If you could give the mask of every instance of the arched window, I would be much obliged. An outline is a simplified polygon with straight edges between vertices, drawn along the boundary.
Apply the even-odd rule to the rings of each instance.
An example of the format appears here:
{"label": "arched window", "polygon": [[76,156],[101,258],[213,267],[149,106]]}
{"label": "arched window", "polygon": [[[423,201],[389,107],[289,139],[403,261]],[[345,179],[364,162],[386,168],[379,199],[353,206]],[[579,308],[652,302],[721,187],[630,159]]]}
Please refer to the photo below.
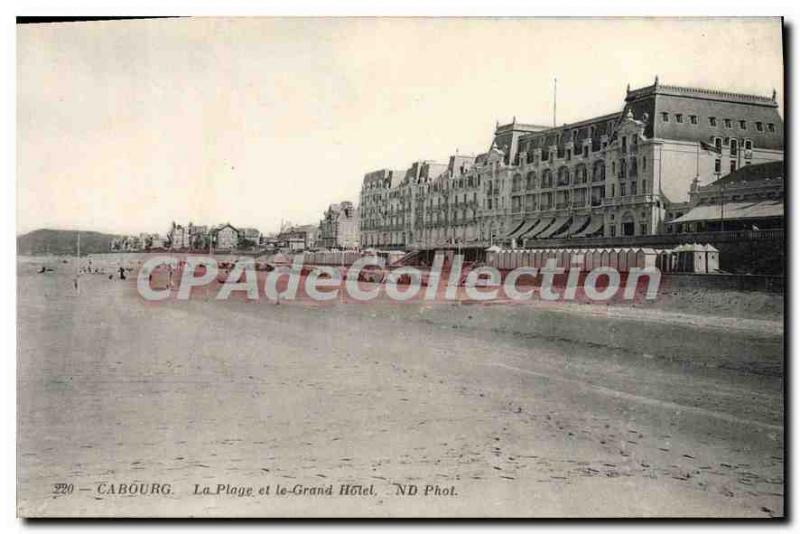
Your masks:
{"label": "arched window", "polygon": [[513,192],[517,192],[521,189],[522,177],[520,174],[516,174],[513,176],[512,183],[512,190]]}
{"label": "arched window", "polygon": [[526,189],[529,190],[535,189],[536,185],[536,174],[533,170],[527,174],[526,179]]}
{"label": "arched window", "polygon": [[593,172],[592,181],[597,182],[605,181],[605,164],[603,160],[599,160],[594,162],[593,168]]}
{"label": "arched window", "polygon": [[576,184],[582,184],[586,183],[587,179],[587,170],[585,164],[581,164],[576,167],[575,174],[576,178],[575,180]]}
{"label": "arched window", "polygon": [[544,188],[551,188],[553,184],[552,170],[548,169],[545,169],[542,174],[541,187]]}
{"label": "arched window", "polygon": [[558,169],[558,179],[557,184],[558,186],[569,185],[569,171],[567,167],[563,166]]}

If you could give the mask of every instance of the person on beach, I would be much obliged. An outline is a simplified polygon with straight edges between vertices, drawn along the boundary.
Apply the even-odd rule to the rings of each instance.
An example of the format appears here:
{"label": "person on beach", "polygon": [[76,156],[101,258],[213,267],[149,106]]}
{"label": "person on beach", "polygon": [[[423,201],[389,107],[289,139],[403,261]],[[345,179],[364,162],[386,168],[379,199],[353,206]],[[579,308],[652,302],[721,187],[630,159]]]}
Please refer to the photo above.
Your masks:
{"label": "person on beach", "polygon": [[120,280],[124,280],[126,279],[125,275],[125,271],[124,267],[120,266],[119,269],[119,274]]}

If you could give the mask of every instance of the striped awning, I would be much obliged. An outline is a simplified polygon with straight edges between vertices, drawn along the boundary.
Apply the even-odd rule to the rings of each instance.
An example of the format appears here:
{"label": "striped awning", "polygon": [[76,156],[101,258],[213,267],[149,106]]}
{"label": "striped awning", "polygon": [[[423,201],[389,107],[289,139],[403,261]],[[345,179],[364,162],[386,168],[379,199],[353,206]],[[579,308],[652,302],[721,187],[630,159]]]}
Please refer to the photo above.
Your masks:
{"label": "striped awning", "polygon": [[671,224],[705,221],[760,219],[784,217],[784,206],[783,201],[759,201],[757,202],[735,202],[720,204],[695,206],[689,212],[674,220],[667,223]]}
{"label": "striped awning", "polygon": [[518,223],[506,236],[508,238],[513,238],[521,229],[526,223],[527,221],[523,219],[523,220]]}
{"label": "striped awning", "polygon": [[566,225],[570,218],[568,217],[559,217],[548,227],[537,236],[537,238],[542,239],[548,238],[557,232],[561,230]]}
{"label": "striped awning", "polygon": [[553,222],[553,218],[547,219],[542,219],[535,225],[525,232],[518,237],[522,238],[530,238],[534,237],[547,227]]}
{"label": "striped awning", "polygon": [[532,220],[525,220],[520,227],[517,228],[513,234],[509,236],[512,239],[516,239],[528,231],[536,225],[539,221],[537,218]]}
{"label": "striped awning", "polygon": [[602,215],[596,215],[591,217],[589,224],[582,230],[573,235],[576,237],[583,237],[592,235],[603,228],[604,223],[604,219]]}
{"label": "striped awning", "polygon": [[571,223],[568,228],[558,233],[551,236],[551,238],[566,237],[572,236],[577,234],[589,221],[589,216],[579,216],[574,216]]}

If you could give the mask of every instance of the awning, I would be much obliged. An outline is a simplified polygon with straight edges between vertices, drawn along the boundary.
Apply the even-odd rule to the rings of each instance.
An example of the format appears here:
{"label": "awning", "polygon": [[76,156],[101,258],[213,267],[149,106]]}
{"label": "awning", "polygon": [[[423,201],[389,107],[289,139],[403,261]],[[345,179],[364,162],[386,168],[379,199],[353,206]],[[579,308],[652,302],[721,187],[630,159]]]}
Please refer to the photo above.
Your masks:
{"label": "awning", "polygon": [[524,220],[520,221],[518,225],[514,227],[514,229],[509,232],[506,236],[507,238],[511,238],[515,237],[515,234],[524,226],[527,221],[523,219]]}
{"label": "awning", "polygon": [[532,220],[525,220],[508,238],[514,239],[518,238],[523,234],[528,231],[536,225],[539,221],[537,218]]}
{"label": "awning", "polygon": [[539,239],[543,239],[548,238],[560,230],[566,225],[569,220],[569,217],[559,217],[548,227],[538,235],[536,237]]}
{"label": "awning", "polygon": [[576,216],[572,218],[572,222],[568,228],[563,231],[558,233],[551,236],[552,238],[563,237],[567,237],[572,236],[576,234],[587,224],[589,220],[589,216]]}
{"label": "awning", "polygon": [[669,224],[684,223],[702,221],[757,219],[784,217],[784,206],[783,201],[761,201],[757,202],[733,202],[721,204],[695,206],[689,212],[674,220],[667,223]]}
{"label": "awning", "polygon": [[550,218],[541,220],[535,225],[531,228],[519,236],[521,238],[531,238],[535,236],[550,225],[554,219]]}
{"label": "awning", "polygon": [[579,237],[590,236],[602,229],[604,224],[604,219],[602,215],[597,215],[592,217],[587,227],[573,235],[575,237]]}

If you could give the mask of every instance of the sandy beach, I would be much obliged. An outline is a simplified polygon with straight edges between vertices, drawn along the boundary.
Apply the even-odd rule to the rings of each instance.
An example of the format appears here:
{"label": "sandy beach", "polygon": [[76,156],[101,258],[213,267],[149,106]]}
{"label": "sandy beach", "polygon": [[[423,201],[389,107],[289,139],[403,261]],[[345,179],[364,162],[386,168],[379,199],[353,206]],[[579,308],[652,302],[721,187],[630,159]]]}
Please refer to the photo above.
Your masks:
{"label": "sandy beach", "polygon": [[[29,517],[78,516],[361,516],[774,517],[783,515],[784,470],[782,301],[758,304],[774,313],[719,316],[674,304],[634,308],[575,305],[342,304],[316,307],[306,304],[202,300],[145,304],[136,292],[134,279],[123,281],[99,274],[82,276],[80,295],[72,288],[73,263],[54,262],[54,272],[37,274],[38,260],[20,259],[18,273],[18,515]],[[162,489],[158,495],[110,495],[122,485]],[[341,495],[342,485],[361,486],[365,494]],[[72,484],[73,491],[58,495],[55,484]],[[402,495],[400,490],[415,486],[418,493]],[[120,257],[108,256],[109,270]]]}

